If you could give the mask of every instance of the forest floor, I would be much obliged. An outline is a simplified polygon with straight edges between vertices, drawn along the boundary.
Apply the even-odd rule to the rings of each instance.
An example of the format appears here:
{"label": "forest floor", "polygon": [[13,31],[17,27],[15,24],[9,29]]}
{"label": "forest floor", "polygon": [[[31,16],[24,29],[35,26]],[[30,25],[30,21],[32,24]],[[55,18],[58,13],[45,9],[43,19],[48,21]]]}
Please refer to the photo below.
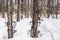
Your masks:
{"label": "forest floor", "polygon": [[21,20],[18,22],[15,21],[13,25],[14,27],[14,38],[8,39],[7,38],[7,29],[6,20],[5,19],[0,17],[0,40],[60,40],[60,19],[56,19],[48,18],[43,18],[43,21],[40,22],[42,23],[38,25],[38,30],[41,32],[38,34],[38,38],[34,38],[30,37],[30,35],[29,31],[31,28],[32,24],[30,22],[33,20],[30,18],[25,18]]}

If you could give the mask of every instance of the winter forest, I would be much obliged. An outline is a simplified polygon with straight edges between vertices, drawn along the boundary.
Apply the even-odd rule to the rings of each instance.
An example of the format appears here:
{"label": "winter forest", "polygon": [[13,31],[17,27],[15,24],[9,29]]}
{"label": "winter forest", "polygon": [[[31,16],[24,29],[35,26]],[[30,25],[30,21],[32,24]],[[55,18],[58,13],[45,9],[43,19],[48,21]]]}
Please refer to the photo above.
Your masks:
{"label": "winter forest", "polygon": [[60,0],[0,0],[0,40],[60,40]]}

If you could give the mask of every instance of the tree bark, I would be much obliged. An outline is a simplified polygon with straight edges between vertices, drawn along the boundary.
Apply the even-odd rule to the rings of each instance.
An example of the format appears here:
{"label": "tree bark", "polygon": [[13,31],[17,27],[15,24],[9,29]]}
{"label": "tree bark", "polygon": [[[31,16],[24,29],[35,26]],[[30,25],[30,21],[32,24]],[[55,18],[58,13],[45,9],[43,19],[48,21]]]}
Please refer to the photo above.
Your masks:
{"label": "tree bark", "polygon": [[59,7],[60,3],[59,5],[59,0],[57,0],[57,2],[56,11],[55,16],[56,14],[56,20],[58,18],[58,14],[60,13],[56,12],[59,11]]}
{"label": "tree bark", "polygon": [[51,17],[50,16],[50,13],[51,9],[50,4],[51,0],[48,0],[47,9],[48,7],[47,14],[47,18]]}
{"label": "tree bark", "polygon": [[8,15],[8,38],[13,38],[13,32],[12,21],[12,0],[7,0],[8,4],[7,3],[8,9],[7,7],[8,13],[7,11]]}
{"label": "tree bark", "polygon": [[21,20],[23,17],[23,0],[21,0],[22,4],[21,2]]}
{"label": "tree bark", "polygon": [[38,37],[37,31],[38,25],[38,6],[37,8],[38,4],[38,0],[33,0],[33,13],[32,24],[33,24],[31,28],[31,37]]}
{"label": "tree bark", "polygon": [[4,19],[5,15],[5,0],[2,0],[2,16]]}
{"label": "tree bark", "polygon": [[17,21],[21,20],[20,19],[20,12],[19,14],[20,8],[19,10],[20,4],[20,0],[18,0],[18,4],[17,13]]}

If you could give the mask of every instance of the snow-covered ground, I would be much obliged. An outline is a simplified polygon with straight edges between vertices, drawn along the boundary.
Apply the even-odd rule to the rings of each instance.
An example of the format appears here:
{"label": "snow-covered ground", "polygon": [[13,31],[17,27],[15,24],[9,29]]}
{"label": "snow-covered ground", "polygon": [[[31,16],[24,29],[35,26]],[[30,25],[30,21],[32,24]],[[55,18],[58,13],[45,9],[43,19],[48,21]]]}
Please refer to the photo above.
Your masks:
{"label": "snow-covered ground", "polygon": [[15,22],[17,23],[13,26],[16,26],[14,30],[15,31],[17,32],[14,32],[14,38],[8,39],[7,38],[7,25],[5,24],[6,22],[5,23],[6,20],[2,18],[0,18],[0,40],[60,40],[60,19],[55,19],[49,18],[51,19],[45,18],[43,20],[43,22],[42,20],[40,25],[38,25],[38,30],[40,30],[40,33],[38,35],[40,36],[37,38],[33,38],[28,35],[30,35],[29,32],[30,28],[31,30],[31,25],[33,25],[29,22],[33,19],[29,18],[27,18],[23,19],[18,22]]}

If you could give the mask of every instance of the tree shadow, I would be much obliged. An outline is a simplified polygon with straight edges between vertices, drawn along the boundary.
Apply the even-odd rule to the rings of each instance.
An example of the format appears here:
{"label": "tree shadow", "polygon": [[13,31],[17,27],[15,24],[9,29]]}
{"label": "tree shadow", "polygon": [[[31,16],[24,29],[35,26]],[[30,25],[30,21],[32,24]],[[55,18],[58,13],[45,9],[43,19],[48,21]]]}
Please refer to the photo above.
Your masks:
{"label": "tree shadow", "polygon": [[17,22],[16,21],[12,21],[13,31],[13,33],[16,33],[17,30],[15,29],[17,24]]}
{"label": "tree shadow", "polygon": [[55,40],[53,33],[46,27],[44,25],[43,27],[46,31],[44,32],[49,32],[51,36],[51,40]]}
{"label": "tree shadow", "polygon": [[18,30],[13,30],[13,33],[16,33],[17,31]]}

